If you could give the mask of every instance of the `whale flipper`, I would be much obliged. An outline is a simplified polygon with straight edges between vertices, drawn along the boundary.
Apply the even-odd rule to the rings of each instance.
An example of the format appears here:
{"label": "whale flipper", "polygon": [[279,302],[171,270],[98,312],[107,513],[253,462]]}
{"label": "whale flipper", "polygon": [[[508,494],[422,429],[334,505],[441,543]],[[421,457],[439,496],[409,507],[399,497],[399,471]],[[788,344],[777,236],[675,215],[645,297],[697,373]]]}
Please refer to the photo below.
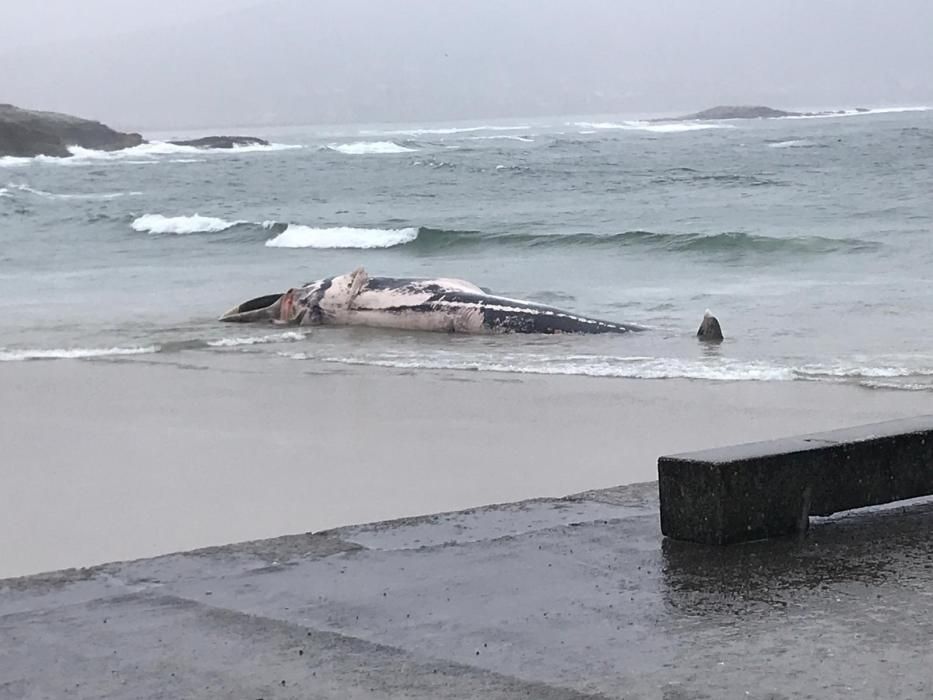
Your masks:
{"label": "whale flipper", "polygon": [[366,285],[369,280],[368,274],[362,266],[351,272],[351,281],[346,304],[347,309],[351,309],[356,298]]}

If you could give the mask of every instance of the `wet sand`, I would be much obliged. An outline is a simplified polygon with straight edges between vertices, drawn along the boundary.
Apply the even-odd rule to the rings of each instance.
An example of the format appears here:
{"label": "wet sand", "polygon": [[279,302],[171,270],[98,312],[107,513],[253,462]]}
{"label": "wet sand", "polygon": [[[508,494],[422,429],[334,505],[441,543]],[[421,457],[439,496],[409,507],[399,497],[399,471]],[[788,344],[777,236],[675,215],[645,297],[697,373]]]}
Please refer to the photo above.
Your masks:
{"label": "wet sand", "polygon": [[446,372],[418,372],[258,359],[240,354],[207,359],[194,351],[173,360],[71,361],[0,363],[0,577],[149,556],[192,548],[537,497],[551,497],[656,478],[656,458],[661,454],[827,429],[929,412],[929,395],[810,383],[716,383],[668,380],[657,381]]}

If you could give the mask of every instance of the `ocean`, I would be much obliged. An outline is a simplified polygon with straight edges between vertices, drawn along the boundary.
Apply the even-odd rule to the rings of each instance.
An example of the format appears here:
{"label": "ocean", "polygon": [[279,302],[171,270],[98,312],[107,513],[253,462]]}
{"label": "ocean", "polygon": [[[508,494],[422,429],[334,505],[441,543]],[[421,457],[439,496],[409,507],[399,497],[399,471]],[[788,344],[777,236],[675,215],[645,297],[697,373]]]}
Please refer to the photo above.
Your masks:
{"label": "ocean", "polygon": [[[268,138],[274,145],[211,152],[158,141],[201,133],[155,134],[156,142],[113,154],[76,149],[73,159],[0,159],[0,361],[94,359],[189,361],[194,352],[207,367],[218,354],[239,353],[254,359],[432,369],[641,378],[757,382],[831,382],[910,391],[933,390],[933,110],[882,109],[841,116],[746,121],[653,123],[610,116],[432,124],[234,130]],[[586,315],[648,326],[649,331],[618,336],[461,336],[339,328],[286,328],[218,323],[217,316],[241,301],[360,267],[372,275],[460,277],[507,296],[542,302]],[[694,336],[706,308],[719,316],[727,340],[719,346],[702,345]]]}

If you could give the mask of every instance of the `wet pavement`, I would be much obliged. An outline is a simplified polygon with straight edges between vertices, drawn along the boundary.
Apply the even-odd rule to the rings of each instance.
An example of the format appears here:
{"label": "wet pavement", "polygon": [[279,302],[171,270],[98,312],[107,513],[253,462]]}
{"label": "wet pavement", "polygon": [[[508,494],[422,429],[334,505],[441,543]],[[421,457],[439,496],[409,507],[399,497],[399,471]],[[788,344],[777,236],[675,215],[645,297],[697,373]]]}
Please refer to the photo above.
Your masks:
{"label": "wet pavement", "polygon": [[591,492],[563,499],[538,500],[227,546],[131,562],[0,581],[0,698],[395,698],[759,698],[933,698],[933,503],[931,499],[814,520],[806,537],[719,547],[664,540],[659,532],[656,482]]}

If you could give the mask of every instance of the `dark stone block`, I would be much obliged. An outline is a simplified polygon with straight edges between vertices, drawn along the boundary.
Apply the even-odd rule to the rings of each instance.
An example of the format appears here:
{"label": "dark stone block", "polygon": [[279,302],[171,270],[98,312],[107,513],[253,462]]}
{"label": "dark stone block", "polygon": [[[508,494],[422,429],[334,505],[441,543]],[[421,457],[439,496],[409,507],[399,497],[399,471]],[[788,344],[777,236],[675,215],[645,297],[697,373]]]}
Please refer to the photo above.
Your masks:
{"label": "dark stone block", "polygon": [[712,544],[726,544],[785,535],[806,529],[809,515],[828,515],[840,511],[933,494],[933,416],[925,416],[809,435],[661,457],[658,462],[661,527],[663,534],[672,538]]}

